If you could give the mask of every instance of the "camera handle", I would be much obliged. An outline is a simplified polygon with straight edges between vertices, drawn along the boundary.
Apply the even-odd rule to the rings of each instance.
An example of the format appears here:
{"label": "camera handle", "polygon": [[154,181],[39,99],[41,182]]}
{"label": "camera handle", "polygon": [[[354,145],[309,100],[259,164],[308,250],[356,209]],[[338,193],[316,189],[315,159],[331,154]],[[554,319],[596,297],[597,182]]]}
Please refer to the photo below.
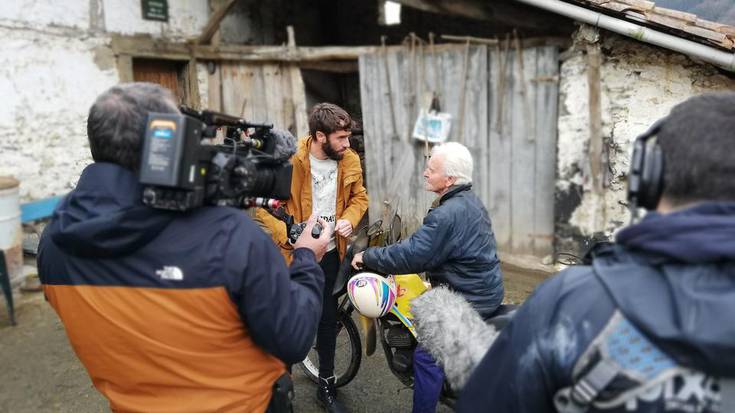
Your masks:
{"label": "camera handle", "polygon": [[312,237],[314,238],[318,238],[320,237],[323,230],[323,229],[320,223],[317,222],[313,227],[311,233]]}
{"label": "camera handle", "polygon": [[[306,226],[306,222],[296,223],[294,217],[286,212],[284,207],[279,204],[278,206],[274,207],[270,205],[262,205],[271,215],[282,221],[286,224],[286,228],[289,244],[293,245],[301,234]],[[312,238],[320,238],[323,228],[321,224],[317,222],[312,229],[311,234]]]}

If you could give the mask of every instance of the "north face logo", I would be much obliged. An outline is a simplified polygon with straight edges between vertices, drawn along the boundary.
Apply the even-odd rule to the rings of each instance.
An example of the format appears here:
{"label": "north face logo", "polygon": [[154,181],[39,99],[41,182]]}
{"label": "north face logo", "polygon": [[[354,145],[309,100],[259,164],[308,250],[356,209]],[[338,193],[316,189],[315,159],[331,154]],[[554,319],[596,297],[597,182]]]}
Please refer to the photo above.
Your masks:
{"label": "north face logo", "polygon": [[158,275],[161,279],[166,280],[174,280],[178,281],[183,280],[184,276],[183,272],[179,267],[173,266],[164,266],[163,269],[156,270],[156,275]]}

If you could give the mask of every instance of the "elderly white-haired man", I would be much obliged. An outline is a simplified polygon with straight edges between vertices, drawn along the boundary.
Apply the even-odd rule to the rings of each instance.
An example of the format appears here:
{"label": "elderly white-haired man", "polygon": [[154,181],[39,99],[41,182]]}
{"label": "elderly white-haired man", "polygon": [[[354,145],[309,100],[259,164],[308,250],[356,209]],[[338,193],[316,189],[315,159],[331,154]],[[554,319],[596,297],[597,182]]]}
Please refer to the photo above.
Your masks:
{"label": "elderly white-haired man", "polygon": [[[496,243],[488,213],[480,200],[471,190],[473,162],[470,152],[464,145],[454,142],[448,142],[434,147],[423,175],[426,189],[437,194],[438,198],[424,219],[422,226],[406,240],[390,246],[369,248],[363,253],[356,254],[351,264],[356,268],[364,266],[386,273],[399,274],[425,271],[432,286],[446,285],[466,298],[483,318],[489,318],[503,301],[504,289],[500,265],[496,252]],[[414,354],[414,385],[413,412],[432,412],[436,409],[444,379],[444,373],[425,349],[419,345]]]}

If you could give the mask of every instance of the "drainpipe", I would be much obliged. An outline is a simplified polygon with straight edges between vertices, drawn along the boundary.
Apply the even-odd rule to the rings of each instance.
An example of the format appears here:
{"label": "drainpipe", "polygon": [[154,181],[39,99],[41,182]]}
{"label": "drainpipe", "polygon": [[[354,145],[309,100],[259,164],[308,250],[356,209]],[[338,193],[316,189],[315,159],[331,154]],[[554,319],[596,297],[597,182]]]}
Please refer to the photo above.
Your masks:
{"label": "drainpipe", "polygon": [[520,2],[558,14],[604,29],[644,42],[669,49],[712,64],[735,73],[735,54],[727,52],[678,37],[650,29],[639,25],[578,6],[557,0],[515,0]]}

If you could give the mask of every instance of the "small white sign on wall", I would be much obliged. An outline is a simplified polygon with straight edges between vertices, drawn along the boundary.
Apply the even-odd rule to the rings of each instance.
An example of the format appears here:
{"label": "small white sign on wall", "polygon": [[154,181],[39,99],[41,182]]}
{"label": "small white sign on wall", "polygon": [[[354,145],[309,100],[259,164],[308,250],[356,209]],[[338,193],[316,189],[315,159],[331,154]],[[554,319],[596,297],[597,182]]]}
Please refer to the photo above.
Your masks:
{"label": "small white sign on wall", "polygon": [[450,113],[430,111],[422,109],[415,123],[412,135],[415,139],[432,143],[439,143],[444,142],[448,139],[451,127],[451,117]]}

